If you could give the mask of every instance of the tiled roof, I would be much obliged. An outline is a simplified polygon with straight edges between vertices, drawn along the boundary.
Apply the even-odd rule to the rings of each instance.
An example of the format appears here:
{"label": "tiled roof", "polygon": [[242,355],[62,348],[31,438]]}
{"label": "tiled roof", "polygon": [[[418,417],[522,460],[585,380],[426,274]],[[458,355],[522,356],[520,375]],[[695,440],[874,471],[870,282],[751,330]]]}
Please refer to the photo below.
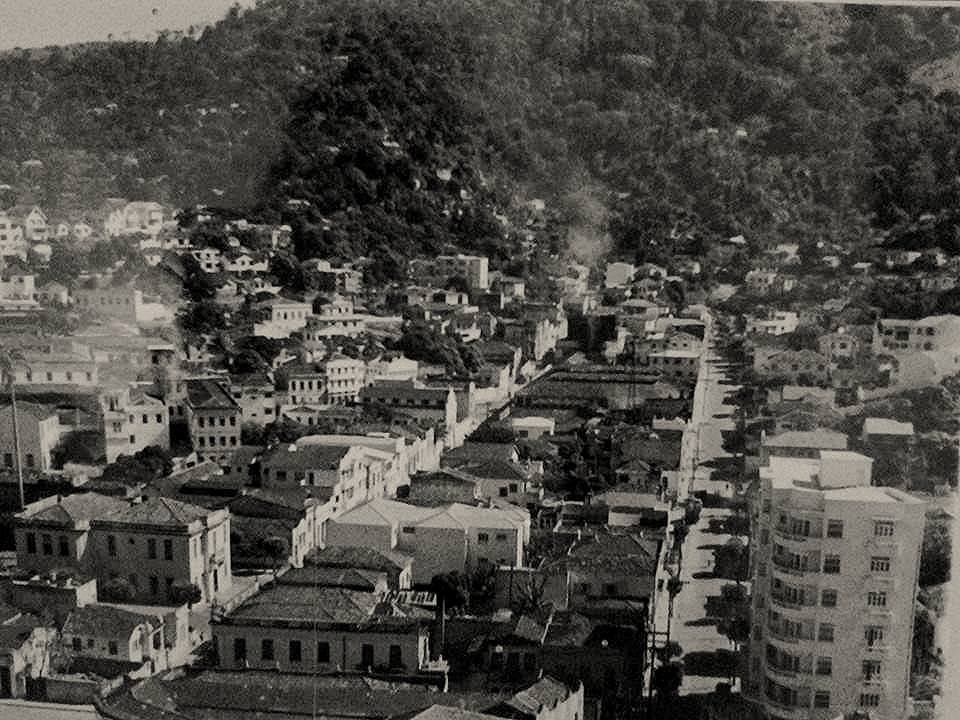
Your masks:
{"label": "tiled roof", "polygon": [[589,619],[573,611],[558,611],[553,616],[544,639],[544,646],[581,647],[586,643],[593,631],[593,625]]}
{"label": "tiled roof", "polygon": [[443,455],[442,460],[445,464],[456,467],[466,463],[496,460],[509,461],[517,451],[515,443],[495,443],[473,442],[468,441],[459,447],[451,449]]}
{"label": "tiled roof", "polygon": [[128,639],[134,630],[141,625],[146,623],[158,628],[163,623],[162,619],[148,615],[137,613],[106,605],[98,605],[94,604],[78,608],[72,611],[65,623],[63,629],[63,634],[76,635],[87,637],[113,637]]}
{"label": "tiled roof", "polygon": [[517,480],[524,481],[529,479],[527,472],[520,466],[515,463],[501,460],[489,460],[476,463],[470,462],[455,466],[461,473],[478,478],[498,480]]}
{"label": "tiled roof", "polygon": [[427,399],[439,404],[445,404],[450,391],[449,387],[438,388],[430,387],[417,387],[408,382],[398,381],[379,381],[374,384],[364,387],[361,391],[361,397],[373,400],[379,400],[397,398],[422,400]]}
{"label": "tiled roof", "polygon": [[200,506],[165,497],[155,497],[147,498],[140,502],[130,504],[124,503],[124,507],[115,510],[95,519],[107,522],[171,526],[185,526],[195,521],[205,519],[212,511]]}
{"label": "tiled roof", "polygon": [[192,379],[186,381],[187,399],[192,408],[213,409],[237,409],[238,405],[229,393],[220,382],[209,379]]}
{"label": "tiled roof", "polygon": [[847,449],[847,436],[841,433],[824,429],[819,429],[812,431],[791,431],[771,436],[766,436],[761,443],[765,446],[843,450]]}
{"label": "tiled roof", "polygon": [[571,695],[571,690],[563,683],[549,676],[545,675],[531,686],[518,692],[511,698],[505,702],[505,704],[525,714],[539,716],[544,708],[553,709],[557,704],[566,700]]}
{"label": "tiled roof", "polygon": [[72,523],[93,520],[126,507],[127,503],[117,498],[96,493],[78,493],[60,498],[58,503],[35,513],[27,512],[27,517],[32,520],[47,522],[64,523]]}
{"label": "tiled roof", "polygon": [[305,559],[305,563],[321,567],[346,568],[355,568],[388,571],[401,570],[411,565],[413,560],[410,556],[390,551],[384,552],[369,548],[359,547],[343,547],[329,546],[311,551]]}
{"label": "tiled roof", "polygon": [[37,618],[28,615],[17,619],[5,625],[0,625],[0,650],[17,649],[21,647],[26,639],[30,637],[34,630],[43,624]]}
{"label": "tiled roof", "polygon": [[406,608],[394,603],[382,601],[378,595],[367,592],[334,587],[317,587],[281,584],[266,589],[248,600],[229,615],[231,621],[296,621],[327,624],[374,625],[402,626],[433,616],[415,608]]}
{"label": "tiled roof", "polygon": [[262,457],[261,464],[272,466],[280,466],[286,469],[335,470],[339,468],[341,462],[350,450],[351,447],[308,444],[298,446],[292,451],[288,445],[281,445],[269,451]]}
{"label": "tiled roof", "polygon": [[309,565],[302,568],[295,568],[278,577],[277,581],[281,584],[315,587],[334,587],[358,590],[366,592],[372,592],[377,589],[378,583],[385,578],[385,573],[381,571],[353,568],[319,567]]}

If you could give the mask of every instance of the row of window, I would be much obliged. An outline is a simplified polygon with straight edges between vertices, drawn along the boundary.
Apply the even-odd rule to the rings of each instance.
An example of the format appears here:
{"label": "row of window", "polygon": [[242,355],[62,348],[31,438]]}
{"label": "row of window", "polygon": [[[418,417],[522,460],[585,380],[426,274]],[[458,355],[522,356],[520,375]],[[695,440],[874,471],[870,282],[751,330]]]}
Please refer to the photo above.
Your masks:
{"label": "row of window", "polygon": [[[198,427],[203,428],[207,425],[207,419],[202,416],[197,416],[197,423]],[[222,416],[219,419],[219,427],[226,427],[228,423],[228,419]],[[229,426],[236,426],[236,415],[229,416]],[[209,418],[209,427],[216,427],[217,423],[216,422],[217,418]]]}
{"label": "row of window", "polygon": [[[292,639],[287,642],[286,657],[289,663],[301,663],[304,659],[304,651],[303,641],[296,639]],[[277,644],[273,639],[265,638],[260,641],[259,656],[261,661],[272,662],[277,660]],[[245,663],[248,657],[247,642],[245,638],[235,638],[233,644],[233,657],[235,663]],[[320,664],[331,663],[331,652],[330,643],[325,641],[318,641],[316,645],[315,663]],[[389,648],[388,663],[390,667],[395,668],[403,667],[403,655],[402,646],[393,643]],[[361,666],[366,667],[373,667],[375,663],[374,645],[370,644],[361,644]]]}
{"label": "row of window", "polygon": [[[74,381],[74,374],[71,370],[64,373],[64,380],[69,383]],[[26,382],[30,383],[34,382],[34,378],[33,371],[26,371],[24,376]],[[54,382],[54,373],[47,371],[43,376],[46,382]],[[93,382],[93,373],[90,371],[86,371],[84,375],[87,382]]]}
{"label": "row of window", "polygon": [[[217,443],[217,436],[198,436],[198,445],[201,447],[216,447]],[[237,446],[238,443],[236,435],[230,436],[219,436],[219,444],[221,447],[230,446]]]}
{"label": "row of window", "polygon": [[[36,460],[34,454],[30,453],[26,453],[24,456],[24,465],[28,468],[34,468],[36,465]],[[6,468],[14,468],[14,457],[13,453],[3,453],[3,463]]]}

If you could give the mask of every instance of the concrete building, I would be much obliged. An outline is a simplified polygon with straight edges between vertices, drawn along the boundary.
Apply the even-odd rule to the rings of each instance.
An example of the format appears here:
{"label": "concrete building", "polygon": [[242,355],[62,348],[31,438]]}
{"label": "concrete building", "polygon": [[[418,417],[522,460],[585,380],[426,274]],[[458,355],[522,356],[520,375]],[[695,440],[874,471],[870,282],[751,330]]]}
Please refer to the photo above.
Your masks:
{"label": "concrete building", "polygon": [[42,572],[70,567],[97,577],[101,591],[122,578],[136,601],[151,603],[175,601],[192,586],[196,586],[205,600],[210,601],[227,592],[232,585],[230,553],[230,516],[228,510],[211,510],[166,498],[156,497],[134,502],[92,493],[54,496],[29,504],[24,511],[16,515],[15,534],[18,564],[25,569]]}
{"label": "concrete building", "polygon": [[130,456],[147,447],[154,446],[169,449],[170,445],[168,409],[162,400],[149,396],[137,389],[124,388],[117,390],[105,390],[100,396],[106,457],[107,463],[113,463],[121,454]]}
{"label": "concrete building", "polygon": [[263,373],[246,374],[230,376],[230,392],[233,398],[240,407],[243,422],[262,425],[274,422],[277,417],[277,398],[275,397],[274,382],[269,376]]}
{"label": "concrete building", "polygon": [[763,707],[769,717],[826,720],[860,709],[878,720],[899,720],[911,714],[908,699],[912,626],[926,505],[919,500],[897,489],[870,486],[872,459],[846,451],[822,451],[819,458],[770,457],[768,465],[760,467],[760,487],[752,539],[753,615],[746,694]]}
{"label": "concrete building", "polygon": [[765,316],[758,317],[750,316],[746,317],[746,334],[758,334],[778,336],[794,332],[799,325],[799,317],[797,313],[788,311],[774,311]]}

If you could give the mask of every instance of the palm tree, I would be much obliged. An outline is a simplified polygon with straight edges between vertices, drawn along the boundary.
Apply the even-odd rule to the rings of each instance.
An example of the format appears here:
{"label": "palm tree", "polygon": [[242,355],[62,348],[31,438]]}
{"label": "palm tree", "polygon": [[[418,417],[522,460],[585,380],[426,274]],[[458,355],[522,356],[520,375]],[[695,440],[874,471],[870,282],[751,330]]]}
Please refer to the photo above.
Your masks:
{"label": "palm tree", "polygon": [[24,362],[23,356],[17,350],[0,350],[0,378],[5,379],[11,402],[14,448],[14,461],[18,482],[20,509],[25,510],[25,497],[22,467],[17,407],[14,378],[16,365]]}

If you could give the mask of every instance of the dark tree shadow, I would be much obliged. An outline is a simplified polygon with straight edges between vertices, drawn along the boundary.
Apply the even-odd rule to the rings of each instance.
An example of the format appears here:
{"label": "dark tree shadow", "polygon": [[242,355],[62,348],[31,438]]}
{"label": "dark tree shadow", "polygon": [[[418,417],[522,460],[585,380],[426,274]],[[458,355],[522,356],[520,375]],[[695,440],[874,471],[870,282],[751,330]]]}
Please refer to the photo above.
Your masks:
{"label": "dark tree shadow", "polygon": [[719,621],[715,618],[706,617],[695,620],[692,620],[684,622],[684,625],[690,627],[707,627],[716,626]]}
{"label": "dark tree shadow", "polygon": [[714,572],[710,571],[701,571],[692,574],[691,577],[694,579],[715,579],[718,577]]}
{"label": "dark tree shadow", "polygon": [[712,651],[696,651],[683,655],[684,675],[725,678],[730,678],[738,676],[740,671],[740,655],[732,650],[719,649]]}

